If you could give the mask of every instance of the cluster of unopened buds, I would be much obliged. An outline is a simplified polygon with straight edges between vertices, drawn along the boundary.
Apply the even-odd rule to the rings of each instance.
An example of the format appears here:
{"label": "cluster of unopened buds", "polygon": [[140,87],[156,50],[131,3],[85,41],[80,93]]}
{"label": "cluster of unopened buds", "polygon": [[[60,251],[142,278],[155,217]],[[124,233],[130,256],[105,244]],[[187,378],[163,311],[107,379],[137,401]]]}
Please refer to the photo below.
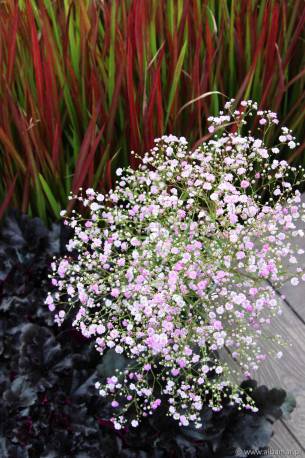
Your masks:
{"label": "cluster of unopened buds", "polygon": [[[257,410],[249,394],[245,395],[235,383],[235,371],[223,356],[230,354],[241,368],[244,377],[250,377],[268,356],[259,343],[263,335],[270,336],[280,345],[280,338],[270,331],[273,317],[281,313],[278,295],[270,284],[278,286],[289,279],[295,286],[305,275],[297,260],[303,253],[296,241],[304,235],[297,222],[304,219],[304,210],[298,189],[304,172],[277,158],[281,146],[296,147],[296,142],[289,129],[283,128],[277,144],[270,146],[267,140],[273,124],[278,122],[276,115],[269,111],[259,111],[256,102],[243,101],[237,110],[232,99],[219,116],[209,118],[215,131],[213,138],[192,150],[185,138],[171,135],[156,139],[154,148],[144,156],[138,171],[117,169],[117,187],[105,195],[90,189],[70,197],[81,202],[86,211],[82,217],[74,211],[64,222],[75,230],[67,246],[69,255],[52,263],[52,282],[54,289],[45,299],[58,324],[73,313],[73,324],[84,336],[95,340],[96,349],[101,355],[108,351],[126,357],[129,362],[126,368],[95,384],[101,395],[109,398],[113,409],[112,421],[118,430],[128,422],[136,428],[142,418],[150,415],[162,406],[180,425],[202,427],[201,413],[204,405],[218,412],[225,401],[253,411]],[[245,131],[250,116],[257,116],[257,135]],[[273,356],[282,357],[278,347]]]}

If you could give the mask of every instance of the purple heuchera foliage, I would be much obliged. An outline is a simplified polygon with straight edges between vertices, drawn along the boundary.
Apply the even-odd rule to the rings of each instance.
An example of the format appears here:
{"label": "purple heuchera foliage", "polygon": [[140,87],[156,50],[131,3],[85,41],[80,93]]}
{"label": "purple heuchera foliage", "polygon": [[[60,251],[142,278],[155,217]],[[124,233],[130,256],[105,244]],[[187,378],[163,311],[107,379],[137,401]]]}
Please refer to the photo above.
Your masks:
{"label": "purple heuchera foliage", "polygon": [[[163,402],[167,403],[167,413],[184,426],[191,424],[201,428],[201,409],[206,404],[216,411],[221,410],[223,396],[229,396],[231,402],[247,409],[257,410],[250,396],[243,398],[234,380],[234,370],[220,357],[226,346],[242,368],[244,376],[249,377],[267,357],[260,347],[260,337],[266,333],[273,317],[281,313],[279,300],[269,282],[278,285],[290,278],[293,285],[305,278],[303,270],[298,264],[298,256],[303,253],[291,240],[304,234],[295,224],[305,216],[299,193],[295,188],[300,182],[304,171],[276,158],[280,145],[293,149],[297,145],[291,131],[283,126],[278,145],[267,145],[267,134],[278,121],[276,115],[269,111],[258,111],[256,102],[243,101],[237,110],[235,100],[230,100],[218,117],[210,117],[212,138],[192,151],[185,138],[171,135],[156,139],[155,147],[145,156],[138,171],[117,169],[118,180],[116,188],[104,196],[91,189],[75,197],[90,211],[87,219],[73,212],[64,222],[76,231],[66,249],[78,253],[77,257],[66,257],[52,264],[54,292],[45,300],[51,311],[56,308],[55,320],[59,325],[65,317],[65,310],[76,309],[73,325],[86,337],[95,339],[97,349],[101,354],[110,348],[136,362],[131,367],[96,385],[101,395],[110,397],[114,411],[112,420],[118,430],[125,424],[132,405],[131,426],[138,426],[141,417],[151,415]],[[247,131],[247,117],[258,116],[258,139]],[[281,344],[279,336],[272,336],[277,343]],[[234,131],[226,131],[226,126],[234,127]],[[274,357],[283,355],[276,349]]]}

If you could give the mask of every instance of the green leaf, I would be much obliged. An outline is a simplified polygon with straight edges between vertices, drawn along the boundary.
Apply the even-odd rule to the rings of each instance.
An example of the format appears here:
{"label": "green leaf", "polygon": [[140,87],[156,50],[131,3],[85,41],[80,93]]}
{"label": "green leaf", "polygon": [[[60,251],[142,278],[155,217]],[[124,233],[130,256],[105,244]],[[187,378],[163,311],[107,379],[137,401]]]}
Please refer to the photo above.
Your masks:
{"label": "green leaf", "polygon": [[167,126],[173,101],[175,96],[182,69],[183,64],[188,43],[186,39],[182,48],[176,65],[175,72],[172,85],[170,91],[169,95],[167,111],[166,115],[165,126]]}
{"label": "green leaf", "polygon": [[38,215],[43,221],[46,221],[46,210],[45,201],[42,194],[41,185],[38,179],[36,177],[35,182],[35,193],[36,203],[37,207]]}
{"label": "green leaf", "polygon": [[49,186],[46,181],[40,173],[39,175],[39,179],[41,183],[43,189],[45,193],[49,203],[51,207],[56,218],[58,218],[60,213],[60,207],[55,198]]}

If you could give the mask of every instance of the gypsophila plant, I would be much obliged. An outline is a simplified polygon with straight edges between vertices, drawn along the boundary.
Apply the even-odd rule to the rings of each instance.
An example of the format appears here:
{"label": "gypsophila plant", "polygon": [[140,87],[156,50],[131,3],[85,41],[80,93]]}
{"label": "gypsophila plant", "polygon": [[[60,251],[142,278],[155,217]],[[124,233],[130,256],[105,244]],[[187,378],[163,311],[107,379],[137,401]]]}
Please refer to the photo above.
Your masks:
{"label": "gypsophila plant", "polygon": [[[281,147],[293,148],[297,146],[291,131],[283,127],[278,145],[268,146],[266,140],[268,133],[278,121],[275,112],[258,111],[256,102],[242,101],[238,109],[232,99],[219,116],[209,118],[213,138],[191,151],[185,138],[171,135],[156,139],[154,148],[145,155],[139,170],[117,169],[118,182],[115,189],[104,196],[90,189],[70,198],[78,199],[88,213],[86,218],[73,212],[64,222],[75,230],[67,246],[71,255],[52,263],[52,282],[56,291],[48,295],[46,301],[59,326],[69,311],[75,310],[73,325],[87,338],[95,338],[96,350],[102,354],[109,349],[128,358],[129,366],[95,385],[102,396],[112,400],[114,427],[119,429],[128,422],[136,428],[142,416],[146,417],[162,406],[180,425],[202,427],[201,414],[203,406],[209,406],[215,411],[221,410],[224,400],[253,411],[257,410],[250,396],[245,396],[234,382],[234,371],[221,357],[227,349],[242,368],[245,377],[249,377],[268,356],[261,348],[261,338],[271,338],[281,345],[280,338],[268,330],[274,316],[281,313],[278,298],[271,284],[278,285],[290,278],[293,285],[305,277],[303,270],[298,264],[298,256],[304,252],[291,240],[304,234],[295,224],[304,217],[304,210],[297,187],[303,178],[303,171],[276,159]],[[247,131],[247,118],[257,116],[257,136]],[[270,354],[277,357],[283,355],[277,346]]]}

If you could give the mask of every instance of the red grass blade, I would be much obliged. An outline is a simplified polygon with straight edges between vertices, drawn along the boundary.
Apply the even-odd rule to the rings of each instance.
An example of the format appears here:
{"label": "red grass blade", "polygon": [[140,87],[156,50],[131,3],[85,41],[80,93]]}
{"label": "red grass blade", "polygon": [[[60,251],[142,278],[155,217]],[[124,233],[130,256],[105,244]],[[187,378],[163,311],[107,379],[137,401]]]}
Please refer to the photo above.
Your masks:
{"label": "red grass blade", "polygon": [[[80,149],[78,159],[76,164],[75,171],[72,184],[72,192],[75,194],[82,185],[84,178],[84,170],[87,171],[89,165],[93,158],[90,154],[90,149],[95,139],[94,135],[96,127],[97,117],[100,111],[101,107],[101,100],[98,105],[93,114],[86,132]],[[104,126],[100,131],[99,135],[101,135],[104,129]],[[97,143],[95,146],[94,153],[97,147]]]}
{"label": "red grass blade", "polygon": [[36,81],[37,87],[37,92],[39,104],[42,107],[44,107],[43,84],[43,75],[41,57],[38,39],[37,29],[36,29],[34,17],[30,0],[26,0],[26,8],[29,20],[30,31],[31,35],[32,47],[32,54],[35,72]]}
{"label": "red grass blade", "polygon": [[[132,70],[133,72],[133,53],[131,40],[129,37],[127,45],[127,70],[126,68],[127,76],[127,91],[129,112],[130,130],[130,139],[131,139],[130,143],[132,150],[138,150],[139,140],[138,142],[139,136],[138,124],[137,117],[137,111],[135,101],[134,86]],[[137,162],[133,155],[131,158],[131,163],[132,167],[135,167]]]}
{"label": "red grass blade", "polygon": [[0,220],[1,220],[11,201],[15,188],[16,183],[17,175],[16,175],[11,183],[8,187],[8,190],[5,198],[0,206]]}
{"label": "red grass blade", "polygon": [[18,28],[19,16],[19,8],[17,3],[16,2],[15,8],[12,19],[12,28],[10,32],[10,38],[11,40],[10,45],[8,51],[8,67],[7,76],[8,84],[11,84],[15,60],[16,50],[17,32]]}

